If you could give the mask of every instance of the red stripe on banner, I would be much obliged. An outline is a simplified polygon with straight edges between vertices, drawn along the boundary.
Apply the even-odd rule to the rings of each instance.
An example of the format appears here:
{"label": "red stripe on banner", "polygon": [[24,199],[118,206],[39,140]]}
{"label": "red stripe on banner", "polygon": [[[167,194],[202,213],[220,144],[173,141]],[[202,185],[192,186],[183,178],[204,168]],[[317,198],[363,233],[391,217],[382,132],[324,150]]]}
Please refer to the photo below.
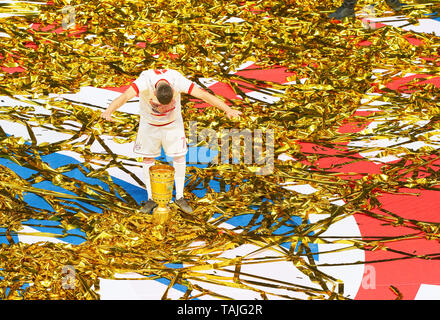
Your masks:
{"label": "red stripe on banner", "polygon": [[102,89],[110,90],[113,91],[122,93],[126,91],[131,85],[124,85],[126,86],[116,87],[102,87]]}
{"label": "red stripe on banner", "polygon": [[[412,258],[404,259],[407,255],[386,250],[379,249],[372,251],[365,251],[365,257],[366,263],[363,283],[356,295],[356,299],[373,299],[378,300],[395,299],[395,295],[390,289],[390,285],[395,285],[403,295],[403,299],[408,300],[414,299],[419,289],[421,284],[440,285],[440,261]],[[390,237],[416,234],[417,239],[410,239],[403,241],[383,243],[390,249],[409,254],[418,255],[440,253],[440,244],[438,239],[426,240],[427,234],[419,233],[411,228],[395,225],[370,217],[365,214],[357,214],[355,217],[364,240],[371,236]],[[413,193],[417,195],[385,194],[379,197],[383,209],[397,214],[403,218],[440,223],[440,203],[437,191],[423,190],[401,189],[400,192]],[[400,260],[372,263],[368,262],[392,259],[395,258]],[[375,208],[372,212],[387,216],[387,214]],[[374,286],[368,281],[368,277],[375,280]]]}
{"label": "red stripe on banner", "polygon": [[245,68],[237,72],[234,74],[248,78],[259,80],[267,82],[268,81],[281,84],[288,82],[288,77],[295,76],[297,73],[290,71],[285,67],[279,66],[273,66],[271,70],[264,69],[254,64]]}

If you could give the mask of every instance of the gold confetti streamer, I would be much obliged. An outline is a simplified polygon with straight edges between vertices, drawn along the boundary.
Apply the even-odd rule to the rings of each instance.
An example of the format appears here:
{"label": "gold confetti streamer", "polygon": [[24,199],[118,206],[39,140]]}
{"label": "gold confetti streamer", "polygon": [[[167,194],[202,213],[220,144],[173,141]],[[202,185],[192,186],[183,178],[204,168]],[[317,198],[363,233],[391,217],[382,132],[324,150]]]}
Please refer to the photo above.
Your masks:
{"label": "gold confetti streamer", "polygon": [[[57,0],[44,4],[32,0],[0,7],[0,13],[11,14],[0,18],[0,29],[2,33],[0,95],[15,99],[17,106],[0,102],[0,118],[24,127],[29,137],[9,135],[0,129],[1,157],[32,172],[27,178],[21,177],[1,164],[0,231],[9,244],[0,244],[0,296],[4,299],[99,299],[100,278],[117,279],[116,274],[135,272],[146,277],[143,281],[165,278],[171,281],[161,298],[168,299],[169,290],[175,283],[188,287],[181,299],[190,299],[207,295],[222,299],[231,298],[221,290],[228,287],[255,293],[265,299],[346,299],[343,282],[329,275],[315,260],[312,244],[345,244],[343,248],[317,251],[319,255],[350,250],[389,250],[400,257],[373,262],[384,262],[400,259],[439,259],[440,253],[417,254],[393,250],[392,243],[418,239],[439,241],[439,223],[407,219],[381,208],[379,193],[401,193],[400,189],[438,190],[439,87],[418,83],[435,79],[439,70],[439,38],[433,35],[415,33],[387,26],[377,29],[365,29],[360,21],[333,23],[324,14],[334,3],[310,0],[300,6],[291,1],[192,1],[150,2],[130,0],[112,1],[68,1],[75,14],[75,26],[61,27],[66,18],[65,1]],[[78,92],[83,86],[116,87],[127,85],[145,69],[166,67],[177,69],[202,86],[199,78],[211,78],[230,85],[238,97],[227,100],[243,112],[242,120],[233,122],[214,109],[198,112],[196,101],[184,96],[185,121],[197,121],[198,129],[274,129],[275,156],[273,174],[257,175],[259,166],[243,164],[211,164],[205,169],[189,166],[186,191],[196,209],[192,216],[175,213],[170,222],[159,229],[151,223],[151,217],[138,213],[139,203],[123,187],[114,182],[106,170],[116,168],[128,174],[142,187],[143,183],[131,170],[137,163],[131,158],[117,154],[108,147],[104,136],[110,136],[117,144],[134,142],[138,123],[137,116],[116,111],[114,124],[99,120],[100,107],[53,95]],[[358,212],[389,225],[408,227],[415,232],[394,237],[329,237],[324,234],[333,224]],[[247,273],[244,267],[281,261],[289,263],[310,280],[310,286]],[[364,160],[358,153],[377,152],[377,156],[397,156],[400,160],[382,167],[380,174],[359,173],[356,180],[334,169]],[[234,73],[241,64],[252,61],[256,63],[255,71],[285,67],[287,85]],[[84,241],[77,245],[47,242],[28,244],[13,240],[18,234],[62,239],[72,235]],[[435,4],[410,1],[404,12],[412,23],[436,10]],[[82,163],[51,167],[45,157],[61,151],[75,152],[83,159]],[[403,77],[409,73],[423,74],[425,78],[409,81],[405,90],[415,90],[409,98],[388,86],[396,75]],[[38,226],[34,220],[58,222],[53,232],[23,232],[24,226]],[[57,142],[41,142],[34,130],[38,127],[66,137]],[[255,251],[241,257],[226,258],[223,254],[244,244],[256,246]],[[317,190],[314,194],[301,194],[284,188],[287,183],[307,183]],[[375,129],[346,133],[338,129],[349,121],[360,128],[375,120],[378,124]],[[250,216],[248,224],[229,230],[221,227],[229,218]],[[355,111],[369,106],[362,99],[386,103],[367,116],[358,116]],[[47,202],[48,210],[35,207],[24,198],[29,193]],[[378,140],[389,141],[388,146],[357,146],[355,142],[369,142]],[[247,95],[248,89],[270,96],[273,101]],[[427,146],[414,150],[407,143],[424,141]],[[94,183],[74,177],[73,171],[94,179]],[[326,217],[312,224],[308,218],[314,213]],[[43,188],[44,183],[51,183],[64,191],[54,191]],[[222,190],[214,192],[209,181],[219,181]],[[327,167],[320,165],[324,160],[344,159]],[[314,152],[301,150],[301,144],[314,144]],[[73,266],[76,274],[70,280],[65,266]],[[191,192],[206,188],[206,194],[200,199]],[[385,16],[385,7],[380,3],[375,14]],[[399,298],[404,298],[396,286],[389,289]],[[340,207],[331,202],[336,197],[346,203]],[[278,160],[282,153],[297,160]],[[105,152],[94,152],[92,146],[98,144]],[[228,17],[240,18],[239,22],[225,22]],[[86,236],[69,233],[75,229],[81,230]],[[182,264],[182,269],[171,268],[168,264]],[[414,46],[409,39],[424,44]],[[332,266],[363,263],[339,263]],[[367,40],[371,45],[359,45]]]}

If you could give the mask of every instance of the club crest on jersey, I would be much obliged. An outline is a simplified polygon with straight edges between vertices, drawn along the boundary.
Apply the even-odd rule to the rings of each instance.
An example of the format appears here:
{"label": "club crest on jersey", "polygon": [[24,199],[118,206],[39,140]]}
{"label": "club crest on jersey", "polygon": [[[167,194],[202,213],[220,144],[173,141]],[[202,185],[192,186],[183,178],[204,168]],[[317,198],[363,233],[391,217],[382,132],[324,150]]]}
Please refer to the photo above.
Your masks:
{"label": "club crest on jersey", "polygon": [[175,108],[175,106],[174,104],[166,105],[157,104],[151,101],[150,100],[150,104],[153,112],[157,114],[165,114],[171,111]]}

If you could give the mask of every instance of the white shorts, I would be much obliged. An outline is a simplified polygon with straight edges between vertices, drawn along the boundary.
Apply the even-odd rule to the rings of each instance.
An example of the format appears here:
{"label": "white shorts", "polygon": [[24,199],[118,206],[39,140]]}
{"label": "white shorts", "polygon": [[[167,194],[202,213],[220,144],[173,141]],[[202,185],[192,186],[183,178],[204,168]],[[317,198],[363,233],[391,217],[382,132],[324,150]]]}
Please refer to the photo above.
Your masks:
{"label": "white shorts", "polygon": [[187,145],[184,127],[182,119],[177,119],[173,122],[169,124],[161,126],[150,125],[144,117],[140,117],[139,127],[133,151],[134,153],[143,155],[145,157],[154,158],[161,155],[161,145],[164,149],[165,153],[168,157],[177,157],[186,155],[187,151]]}

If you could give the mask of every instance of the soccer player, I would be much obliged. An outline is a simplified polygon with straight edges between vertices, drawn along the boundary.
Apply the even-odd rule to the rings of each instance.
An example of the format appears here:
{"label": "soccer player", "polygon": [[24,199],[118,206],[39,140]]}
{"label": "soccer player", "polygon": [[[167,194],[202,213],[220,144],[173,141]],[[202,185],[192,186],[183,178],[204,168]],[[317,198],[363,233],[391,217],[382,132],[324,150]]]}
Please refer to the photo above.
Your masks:
{"label": "soccer player", "polygon": [[143,156],[143,162],[148,200],[140,210],[144,213],[150,213],[157,205],[152,199],[149,169],[155,162],[155,158],[161,155],[161,145],[164,149],[165,154],[173,159],[173,166],[175,170],[175,181],[176,198],[175,202],[183,212],[190,214],[193,210],[184,197],[184,184],[185,180],[187,147],[181,108],[181,93],[185,93],[202,100],[211,105],[223,110],[228,118],[238,117],[242,112],[231,108],[219,98],[200,88],[176,70],[166,69],[155,70],[151,69],[142,72],[138,78],[131,84],[127,90],[114,100],[100,116],[106,120],[112,121],[111,114],[135,96],[139,96],[140,118],[138,131],[133,151]]}
{"label": "soccer player", "polygon": [[[329,17],[334,19],[341,20],[347,17],[352,18],[350,17],[355,17],[355,13],[354,8],[357,2],[357,0],[344,0],[342,5],[334,12],[329,15]],[[403,5],[399,0],[386,0],[386,3],[395,11],[400,11]]]}

